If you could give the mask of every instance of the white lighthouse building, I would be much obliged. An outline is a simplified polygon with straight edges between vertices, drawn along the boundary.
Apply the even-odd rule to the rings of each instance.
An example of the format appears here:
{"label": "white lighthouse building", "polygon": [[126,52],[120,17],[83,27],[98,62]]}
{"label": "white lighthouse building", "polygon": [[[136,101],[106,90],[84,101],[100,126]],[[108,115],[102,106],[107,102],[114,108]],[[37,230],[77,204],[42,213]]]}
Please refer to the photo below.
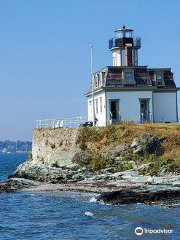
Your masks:
{"label": "white lighthouse building", "polygon": [[[138,61],[138,51],[141,47],[141,39],[133,36],[133,30],[124,27],[115,31],[116,37],[109,40],[109,48],[112,53],[113,61],[113,66],[108,66],[93,74],[94,81],[91,81],[89,91],[84,95],[87,97],[88,105],[88,121],[93,121],[93,114],[97,120],[97,126],[104,126],[110,123],[117,123],[124,120],[131,121],[138,123],[152,122],[157,123],[174,123],[178,122],[177,91],[180,89],[176,87],[171,69],[172,68],[149,68],[146,66],[139,66]],[[92,86],[92,82],[94,82],[94,86]]]}

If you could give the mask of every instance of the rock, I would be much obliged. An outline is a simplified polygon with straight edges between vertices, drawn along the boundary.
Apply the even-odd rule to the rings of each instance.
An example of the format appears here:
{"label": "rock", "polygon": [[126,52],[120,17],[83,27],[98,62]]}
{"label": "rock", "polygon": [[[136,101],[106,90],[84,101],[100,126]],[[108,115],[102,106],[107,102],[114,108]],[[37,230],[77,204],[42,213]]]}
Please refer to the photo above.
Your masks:
{"label": "rock", "polygon": [[118,172],[116,173],[115,173],[111,175],[112,177],[112,179],[117,179],[118,180],[122,179],[123,174],[121,173],[123,172]]}
{"label": "rock", "polygon": [[166,168],[162,168],[158,173],[158,176],[165,176],[168,172]]}
{"label": "rock", "polygon": [[138,137],[134,139],[131,145],[132,150],[133,148],[133,153],[142,156],[149,154],[154,154],[159,155],[161,152],[161,144],[157,137],[152,135],[148,133],[143,133],[138,136]]}
{"label": "rock", "polygon": [[36,181],[34,181],[22,178],[11,178],[5,181],[0,183],[0,193],[5,192],[9,193],[10,192],[14,192],[22,189],[23,188],[28,188],[32,186],[36,186],[40,185],[40,182]]}
{"label": "rock", "polygon": [[96,181],[97,180],[97,176],[95,175],[87,175],[86,178],[91,181]]}
{"label": "rock", "polygon": [[95,176],[94,173],[88,172],[87,173],[85,177],[85,180],[93,180],[91,179]]}
{"label": "rock", "polygon": [[114,160],[116,158],[117,161],[117,157],[127,156],[126,157],[129,155],[130,147],[128,144],[122,144],[120,145],[107,147],[105,151],[104,149],[104,152],[101,153],[101,157],[107,160]]}
{"label": "rock", "polygon": [[137,170],[147,170],[149,166],[151,163],[144,163],[146,164],[142,164],[138,166]]}
{"label": "rock", "polygon": [[78,173],[72,176],[72,180],[76,181],[80,181],[85,179],[85,178],[84,174]]}
{"label": "rock", "polygon": [[77,164],[76,163],[72,164],[65,167],[69,170],[76,171],[81,167]]}
{"label": "rock", "polygon": [[63,178],[63,170],[60,168],[51,167],[47,165],[39,163],[40,164],[35,164],[28,161],[23,164],[20,165],[17,169],[14,174],[14,177],[19,178],[23,178],[32,180],[36,180],[42,182],[65,182],[67,178]]}
{"label": "rock", "polygon": [[129,161],[128,164],[132,164],[133,170],[137,170],[138,168],[138,164],[137,166],[136,162],[132,161]]}
{"label": "rock", "polygon": [[78,164],[82,166],[86,165],[84,166],[87,166],[89,163],[91,159],[91,158],[87,153],[87,152],[82,150],[78,150],[74,155],[73,160],[72,159],[73,163],[74,163]]}
{"label": "rock", "polygon": [[121,159],[121,157],[115,157],[114,160],[114,165],[118,165]]}
{"label": "rock", "polygon": [[112,168],[107,168],[100,170],[100,173],[115,173],[115,168],[111,167]]}
{"label": "rock", "polygon": [[139,176],[139,172],[132,169],[131,170],[127,170],[127,171],[120,172],[121,176],[122,179],[126,179],[133,180],[134,178]]}
{"label": "rock", "polygon": [[87,145],[87,149],[92,149],[92,144],[88,142]]}
{"label": "rock", "polygon": [[113,205],[122,204],[127,204],[140,203],[151,204],[152,202],[161,203],[167,203],[169,204],[170,202],[179,201],[180,193],[180,188],[176,187],[167,188],[169,187],[160,188],[152,185],[147,187],[142,188],[142,187],[131,189],[129,188],[123,189],[119,191],[106,192],[102,193],[98,199],[98,201],[102,201],[109,204],[115,204]]}

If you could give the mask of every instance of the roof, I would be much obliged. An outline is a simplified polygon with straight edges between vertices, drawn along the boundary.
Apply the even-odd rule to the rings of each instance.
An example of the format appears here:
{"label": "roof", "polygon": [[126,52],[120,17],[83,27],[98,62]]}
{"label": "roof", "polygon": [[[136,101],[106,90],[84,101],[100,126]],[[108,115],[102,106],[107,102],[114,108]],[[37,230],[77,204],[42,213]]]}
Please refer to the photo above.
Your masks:
{"label": "roof", "polygon": [[116,32],[133,32],[135,30],[131,29],[121,28],[123,29],[118,29],[114,31]]}
{"label": "roof", "polygon": [[[97,84],[96,89],[94,90],[97,90],[102,87],[109,87],[113,88],[124,87],[122,88],[131,87],[137,87],[135,88],[142,87],[148,87],[165,88],[173,89],[172,88],[176,89],[176,86],[173,77],[173,73],[171,72],[171,68],[147,68],[147,66],[140,66],[126,67],[128,66],[122,67],[112,66],[108,66],[94,74],[95,76],[100,73],[103,73],[102,80],[102,84]],[[134,73],[134,80],[128,84],[124,79],[124,72],[126,71],[130,71]],[[162,73],[163,75],[163,83],[161,86],[157,85],[156,78],[156,73]],[[89,92],[90,94],[92,87],[92,83],[90,85]]]}

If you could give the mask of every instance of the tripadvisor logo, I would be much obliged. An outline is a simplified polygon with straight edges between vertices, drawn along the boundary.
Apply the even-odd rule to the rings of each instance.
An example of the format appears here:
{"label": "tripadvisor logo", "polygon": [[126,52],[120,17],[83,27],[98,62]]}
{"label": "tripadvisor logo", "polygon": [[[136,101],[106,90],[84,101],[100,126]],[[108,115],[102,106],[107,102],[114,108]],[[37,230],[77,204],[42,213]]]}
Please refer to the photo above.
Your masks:
{"label": "tripadvisor logo", "polygon": [[137,227],[135,230],[136,235],[142,235],[143,233],[143,229],[141,227]]}
{"label": "tripadvisor logo", "polygon": [[155,233],[161,234],[165,234],[163,233],[168,234],[172,234],[173,232],[173,230],[171,229],[154,229],[156,230],[148,229],[144,228],[144,229],[140,227],[137,227],[135,230],[135,234],[138,235],[142,235],[143,233],[146,234],[157,234]]}

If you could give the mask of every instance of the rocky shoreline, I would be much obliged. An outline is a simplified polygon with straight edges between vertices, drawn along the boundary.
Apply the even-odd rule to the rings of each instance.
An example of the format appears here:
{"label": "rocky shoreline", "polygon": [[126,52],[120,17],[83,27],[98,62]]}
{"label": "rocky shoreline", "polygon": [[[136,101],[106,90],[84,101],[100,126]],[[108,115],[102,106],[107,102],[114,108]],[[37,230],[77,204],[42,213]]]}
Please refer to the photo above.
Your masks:
{"label": "rocky shoreline", "polygon": [[98,195],[97,201],[115,205],[120,204],[126,204],[139,203],[161,205],[169,207],[175,206],[180,204],[180,175],[174,176],[155,177],[155,184],[149,185],[145,184],[147,177],[139,174],[136,170],[128,170],[128,171],[116,173],[97,174],[91,175],[91,178],[86,178],[82,180],[71,180],[64,182],[60,181],[55,183],[51,182],[43,182],[36,179],[30,179],[19,177],[15,177],[16,173],[7,180],[1,183],[0,184],[0,193],[7,193],[21,191],[51,191],[55,192],[60,191],[64,191],[97,193]]}

